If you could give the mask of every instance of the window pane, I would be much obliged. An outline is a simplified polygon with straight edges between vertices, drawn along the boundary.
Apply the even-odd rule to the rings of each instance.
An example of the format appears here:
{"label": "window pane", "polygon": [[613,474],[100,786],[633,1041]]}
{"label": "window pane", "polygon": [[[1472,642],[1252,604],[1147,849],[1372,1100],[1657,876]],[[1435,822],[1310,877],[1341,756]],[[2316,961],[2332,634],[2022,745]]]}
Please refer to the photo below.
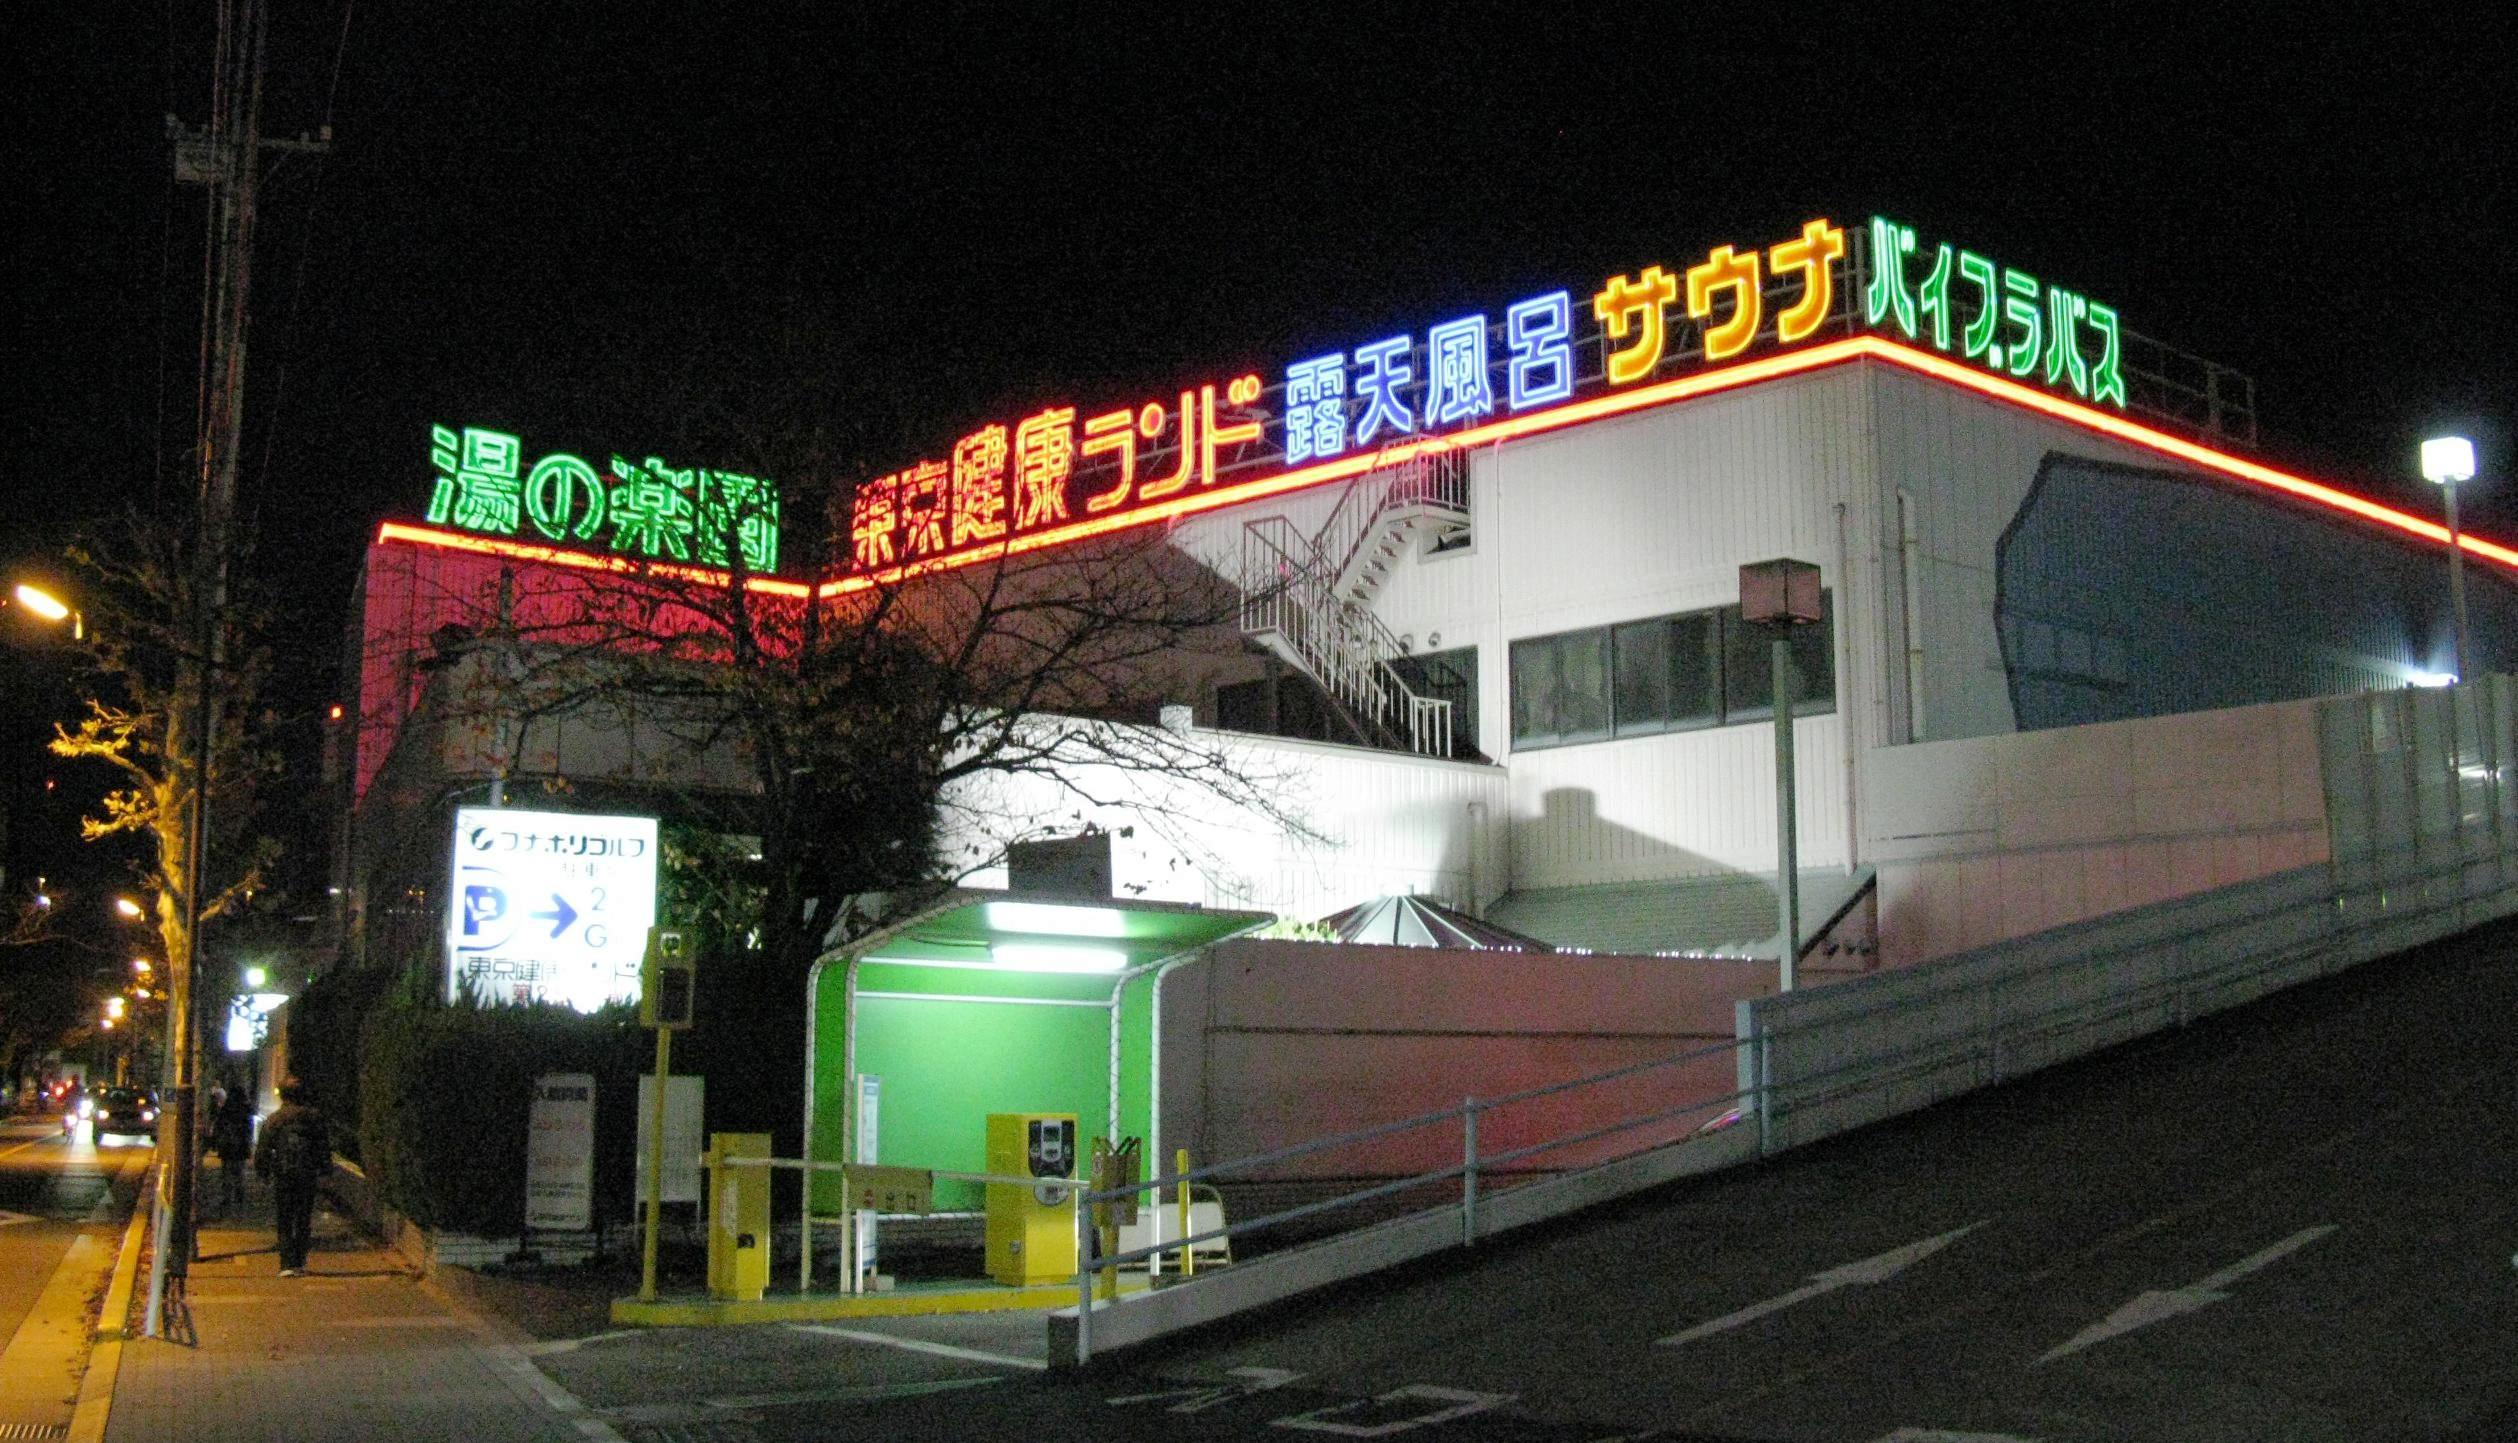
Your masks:
{"label": "window pane", "polygon": [[1512,642],[1509,657],[1513,741],[1517,744],[1542,744],[1555,740],[1556,732],[1551,699],[1557,687],[1556,657],[1553,637]]}
{"label": "window pane", "polygon": [[1614,725],[1619,736],[1663,730],[1671,717],[1671,624],[1666,618],[1617,626],[1613,631],[1615,681],[1614,694]]}
{"label": "window pane", "polygon": [[1602,739],[1610,734],[1610,709],[1609,632],[1603,628],[1557,637],[1559,673],[1555,707],[1559,738],[1565,741]]}
{"label": "window pane", "polygon": [[1715,724],[1721,717],[1722,639],[1717,612],[1701,612],[1670,619],[1670,655],[1672,674],[1670,719],[1675,727],[1695,727]]}

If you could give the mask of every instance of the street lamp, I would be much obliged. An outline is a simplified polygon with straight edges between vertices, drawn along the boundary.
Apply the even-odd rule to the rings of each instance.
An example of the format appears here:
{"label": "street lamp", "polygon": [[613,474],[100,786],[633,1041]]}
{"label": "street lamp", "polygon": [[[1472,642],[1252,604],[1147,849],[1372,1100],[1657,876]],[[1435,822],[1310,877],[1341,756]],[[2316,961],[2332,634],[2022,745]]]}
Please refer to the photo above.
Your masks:
{"label": "street lamp", "polygon": [[18,603],[44,620],[57,623],[66,619],[71,621],[73,640],[84,640],[84,618],[73,607],[39,586],[21,582],[14,587],[14,595]]}
{"label": "street lamp", "polygon": [[138,903],[128,897],[116,896],[114,905],[118,913],[126,919],[137,919],[143,916],[143,910]]}
{"label": "street lamp", "polygon": [[2449,577],[2455,632],[2455,673],[2461,682],[2469,679],[2467,610],[2462,576],[2461,543],[2457,507],[2457,485],[2471,480],[2475,473],[2474,449],[2470,440],[2455,435],[2425,439],[2418,450],[2423,478],[2442,487],[2449,538]]}

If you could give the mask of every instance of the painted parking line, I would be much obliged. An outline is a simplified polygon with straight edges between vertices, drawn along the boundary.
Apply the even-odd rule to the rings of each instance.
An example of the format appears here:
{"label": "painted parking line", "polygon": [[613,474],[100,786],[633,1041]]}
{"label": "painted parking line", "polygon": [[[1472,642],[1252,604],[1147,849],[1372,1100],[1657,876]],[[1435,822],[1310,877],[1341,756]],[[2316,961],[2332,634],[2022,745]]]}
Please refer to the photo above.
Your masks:
{"label": "painted parking line", "polygon": [[942,1357],[1036,1371],[1046,1371],[1046,1360],[1017,1357],[924,1340],[825,1325],[800,1323],[786,1325],[792,1330],[840,1338]]}

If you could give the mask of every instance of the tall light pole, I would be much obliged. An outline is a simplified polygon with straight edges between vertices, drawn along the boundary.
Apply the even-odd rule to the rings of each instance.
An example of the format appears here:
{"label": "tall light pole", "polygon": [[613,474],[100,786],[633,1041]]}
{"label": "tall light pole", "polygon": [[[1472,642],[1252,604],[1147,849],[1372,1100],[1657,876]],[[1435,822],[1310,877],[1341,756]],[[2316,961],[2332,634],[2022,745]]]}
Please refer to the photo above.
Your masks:
{"label": "tall light pole", "polygon": [[2443,488],[2449,544],[2449,579],[2454,622],[2454,669],[2460,683],[2470,680],[2468,622],[2461,561],[2462,548],[2457,507],[2457,485],[2471,480],[2475,473],[2474,449],[2469,439],[2455,436],[2443,436],[2422,441],[2419,453],[2423,478]]}

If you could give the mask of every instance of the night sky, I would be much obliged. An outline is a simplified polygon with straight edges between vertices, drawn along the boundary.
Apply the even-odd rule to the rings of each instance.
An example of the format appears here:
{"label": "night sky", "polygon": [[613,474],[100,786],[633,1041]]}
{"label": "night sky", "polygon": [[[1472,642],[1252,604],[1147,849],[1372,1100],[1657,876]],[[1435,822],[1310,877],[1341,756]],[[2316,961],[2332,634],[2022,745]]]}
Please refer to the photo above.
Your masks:
{"label": "night sky", "polygon": [[[2510,42],[2452,8],[2388,7],[2387,19],[2309,24],[2299,9],[2101,23],[2081,8],[1868,6],[1857,20],[1786,6],[1188,6],[1136,13],[1071,6],[477,6],[338,0],[293,7],[271,37],[267,135],[334,126],[331,156],[278,161],[263,188],[244,493],[260,542],[252,564],[288,596],[289,706],[326,700],[355,559],[378,518],[425,505],[430,423],[499,425],[540,450],[669,448],[693,433],[694,395],[739,434],[746,405],[839,421],[845,479],[939,452],[973,425],[1053,402],[1120,404],[1550,290],[1789,235],[1812,214],[1852,224],[1877,210],[2116,306],[2126,326],[2253,375],[2270,459],[2433,514],[2412,466],[2415,441],[2442,420],[2474,430],[2485,477],[2466,494],[2476,529],[2518,540],[2518,497],[2501,488],[2514,397],[2503,245]],[[163,116],[204,119],[208,4],[51,6],[12,25],[12,114],[10,512],[0,556],[12,569],[55,553],[70,530],[187,481],[202,239],[199,198],[168,180]]]}

